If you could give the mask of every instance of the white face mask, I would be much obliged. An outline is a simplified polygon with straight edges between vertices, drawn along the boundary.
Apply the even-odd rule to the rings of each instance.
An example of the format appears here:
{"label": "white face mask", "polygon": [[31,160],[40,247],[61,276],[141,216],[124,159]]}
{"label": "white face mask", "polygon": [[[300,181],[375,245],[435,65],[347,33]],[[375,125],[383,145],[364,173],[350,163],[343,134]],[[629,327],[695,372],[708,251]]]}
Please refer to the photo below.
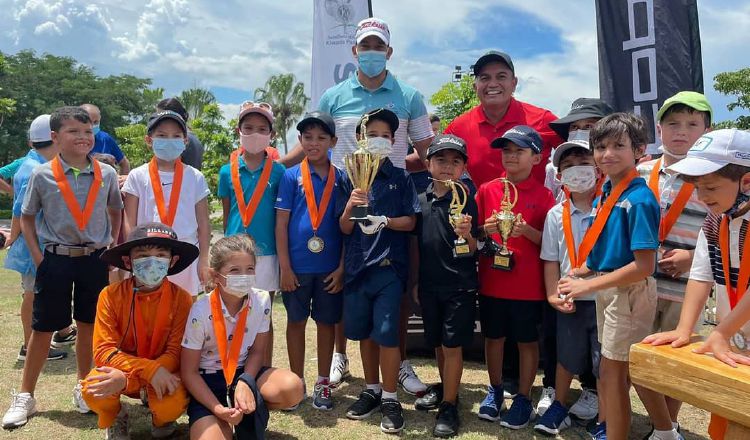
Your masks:
{"label": "white face mask", "polygon": [[367,150],[373,154],[378,154],[382,156],[386,156],[390,155],[393,150],[391,140],[385,138],[379,137],[368,138],[368,146]]}
{"label": "white face mask", "polygon": [[256,154],[261,152],[270,145],[270,134],[253,133],[248,135],[240,134],[240,144],[248,153],[252,154]]}
{"label": "white face mask", "polygon": [[226,282],[224,287],[224,291],[229,294],[241,298],[247,296],[255,284],[255,275],[230,275],[225,275]]}
{"label": "white face mask", "polygon": [[594,166],[586,165],[569,167],[561,172],[561,182],[569,191],[579,193],[585,192],[590,190],[596,185],[596,170]]}
{"label": "white face mask", "polygon": [[581,141],[589,142],[590,140],[590,131],[588,130],[577,130],[573,131],[570,131],[568,137],[567,141],[583,140]]}

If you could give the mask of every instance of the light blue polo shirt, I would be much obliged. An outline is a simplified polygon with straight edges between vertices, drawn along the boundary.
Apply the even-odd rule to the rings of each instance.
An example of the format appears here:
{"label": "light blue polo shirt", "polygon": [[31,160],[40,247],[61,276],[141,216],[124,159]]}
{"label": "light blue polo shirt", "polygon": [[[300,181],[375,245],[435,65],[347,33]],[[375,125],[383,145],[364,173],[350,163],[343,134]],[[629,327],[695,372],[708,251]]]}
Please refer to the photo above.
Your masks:
{"label": "light blue polo shirt", "polygon": [[[14,217],[20,218],[22,214],[22,207],[24,198],[32,172],[36,167],[47,162],[47,160],[35,150],[31,149],[25,157],[18,159],[20,165],[13,177],[14,196],[12,213]],[[30,273],[35,274],[36,268],[22,233],[9,249],[4,263],[5,268],[16,271],[23,275]],[[42,215],[41,211],[37,216],[37,222]]]}
{"label": "light blue polo shirt", "polygon": [[[229,198],[230,204],[229,216],[226,220],[226,235],[232,235],[240,233],[247,233],[255,240],[257,255],[263,256],[276,255],[275,232],[275,205],[279,184],[286,168],[278,163],[274,162],[268,184],[259,203],[254,216],[249,226],[245,228],[242,223],[242,219],[238,210],[237,201],[232,183],[229,162],[220,168],[217,196],[221,198]],[[260,178],[265,160],[256,170],[249,170],[240,155],[239,164],[240,182],[242,186],[246,204],[249,201]]]}
{"label": "light blue polo shirt", "polygon": [[[660,219],[660,207],[651,190],[643,178],[637,177],[629,185],[619,198],[587,260],[587,265],[591,270],[599,272],[610,272],[618,269],[634,261],[633,251],[642,250],[655,250],[659,248],[658,234]],[[612,191],[611,181],[607,181],[603,187],[602,196],[595,201],[594,206],[599,207]]]}
{"label": "light blue polo shirt", "polygon": [[[328,274],[338,267],[341,255],[342,235],[335,212],[337,197],[342,197],[340,187],[345,184],[347,178],[345,172],[334,166],[334,186],[330,201],[317,231],[317,236],[324,240],[324,249],[319,253],[313,253],[308,249],[307,242],[313,235],[312,225],[303,185],[300,164],[286,170],[280,182],[276,204],[276,209],[290,212],[288,231],[289,252],[292,268],[295,273],[310,274]],[[311,178],[316,202],[319,207],[327,180],[327,175],[319,176],[311,166]]]}

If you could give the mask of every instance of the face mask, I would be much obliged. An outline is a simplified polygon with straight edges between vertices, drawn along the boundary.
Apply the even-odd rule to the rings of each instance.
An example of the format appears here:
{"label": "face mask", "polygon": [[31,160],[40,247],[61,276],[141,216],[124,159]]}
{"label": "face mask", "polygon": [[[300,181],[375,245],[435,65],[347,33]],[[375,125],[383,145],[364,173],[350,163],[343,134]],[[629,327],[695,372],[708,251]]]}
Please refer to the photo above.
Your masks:
{"label": "face mask", "polygon": [[229,294],[238,297],[244,297],[248,295],[255,283],[255,275],[225,275],[226,283],[224,287],[224,291]]}
{"label": "face mask", "polygon": [[100,132],[100,125],[98,124],[94,125],[92,127],[93,134],[96,135]]}
{"label": "face mask", "polygon": [[672,158],[677,160],[681,160],[687,157],[687,154],[676,154],[671,152],[666,148],[662,145],[657,149],[665,155],[672,157]]}
{"label": "face mask", "polygon": [[269,146],[270,142],[270,134],[253,133],[248,135],[240,134],[240,143],[243,148],[250,154],[256,154],[262,152],[265,148]]}
{"label": "face mask", "polygon": [[170,263],[170,258],[164,258],[151,256],[149,257],[140,258],[132,260],[132,267],[135,278],[147,287],[155,287],[159,285],[167,275]]}
{"label": "face mask", "polygon": [[367,150],[373,154],[378,154],[382,156],[388,156],[392,151],[392,145],[390,140],[385,138],[379,137],[374,137],[372,138],[368,138],[368,146]]}
{"label": "face mask", "polygon": [[574,141],[579,140],[587,142],[591,141],[590,140],[590,131],[588,130],[576,130],[574,131],[570,131],[568,137],[568,141]]}
{"label": "face mask", "polygon": [[184,151],[186,147],[183,138],[152,138],[152,146],[154,154],[157,158],[167,161],[177,160]]}
{"label": "face mask", "polygon": [[561,182],[569,191],[579,193],[588,191],[594,187],[596,183],[596,170],[594,166],[584,165],[580,166],[575,166],[568,168],[561,172]]}
{"label": "face mask", "polygon": [[386,56],[387,52],[373,51],[363,51],[358,53],[358,62],[360,71],[366,76],[372,78],[378,76],[385,70],[386,64]]}
{"label": "face mask", "polygon": [[738,192],[735,202],[729,210],[725,211],[725,214],[731,217],[733,217],[738,211],[742,209],[747,202],[750,201],[750,195],[743,192],[742,193],[741,188]]}

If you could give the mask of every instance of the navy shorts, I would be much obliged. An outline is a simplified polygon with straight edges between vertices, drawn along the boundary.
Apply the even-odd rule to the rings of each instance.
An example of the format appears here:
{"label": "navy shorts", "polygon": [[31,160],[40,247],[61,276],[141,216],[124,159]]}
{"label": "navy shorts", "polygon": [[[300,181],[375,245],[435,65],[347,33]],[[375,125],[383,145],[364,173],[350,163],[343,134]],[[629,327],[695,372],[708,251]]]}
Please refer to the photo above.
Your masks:
{"label": "navy shorts", "polygon": [[539,341],[539,328],[542,318],[542,307],[547,301],[530,301],[496,298],[483,295],[479,295],[480,322],[482,329],[482,333],[486,338],[497,339],[508,337],[519,343],[530,343]]}
{"label": "navy shorts", "polygon": [[399,342],[400,307],[404,290],[403,283],[391,266],[372,267],[365,270],[357,280],[347,285],[344,291],[344,326],[346,338],[353,340],[364,340],[370,338],[380,345],[386,347],[397,347]]}
{"label": "navy shorts", "polygon": [[330,274],[296,274],[299,286],[294,292],[282,292],[283,302],[287,312],[287,318],[289,322],[298,322],[305,321],[311,314],[314,322],[332,326],[340,322],[342,316],[343,300],[342,292],[332,294],[326,291],[324,280]]}
{"label": "navy shorts", "polygon": [[557,317],[557,361],[569,372],[575,375],[580,375],[588,372],[591,366],[595,377],[599,378],[599,366],[601,355],[601,346],[598,340],[596,306],[595,301],[575,301],[576,309],[574,313],[567,314],[558,312]]}
{"label": "navy shorts", "polygon": [[476,290],[464,290],[440,292],[426,292],[419,290],[419,301],[422,315],[425,338],[427,346],[433,348],[444,346],[448,348],[466,347],[471,344],[475,325],[476,295]]}
{"label": "navy shorts", "polygon": [[[229,398],[231,402],[227,402],[227,386],[222,370],[209,373],[201,371],[200,375],[203,379],[220,404],[229,407],[233,405],[233,388],[229,393]],[[189,426],[201,418],[208,416],[214,416],[213,412],[207,408],[191,395],[187,410],[187,414],[189,418]],[[255,377],[256,382],[270,367],[265,366],[260,368]],[[244,372],[243,367],[238,367],[233,382],[235,385],[239,377]],[[240,425],[251,423],[253,415],[252,414],[244,416]]]}

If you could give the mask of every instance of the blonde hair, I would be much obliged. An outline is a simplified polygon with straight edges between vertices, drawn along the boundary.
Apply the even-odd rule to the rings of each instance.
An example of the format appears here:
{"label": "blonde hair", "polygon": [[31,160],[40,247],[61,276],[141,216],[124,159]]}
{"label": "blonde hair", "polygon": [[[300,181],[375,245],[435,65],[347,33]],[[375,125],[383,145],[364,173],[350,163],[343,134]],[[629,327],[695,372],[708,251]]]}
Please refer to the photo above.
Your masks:
{"label": "blonde hair", "polygon": [[244,253],[256,257],[256,246],[254,241],[250,235],[242,233],[237,235],[226,236],[218,240],[211,248],[209,266],[215,271],[219,271],[226,263],[229,256],[234,253]]}

